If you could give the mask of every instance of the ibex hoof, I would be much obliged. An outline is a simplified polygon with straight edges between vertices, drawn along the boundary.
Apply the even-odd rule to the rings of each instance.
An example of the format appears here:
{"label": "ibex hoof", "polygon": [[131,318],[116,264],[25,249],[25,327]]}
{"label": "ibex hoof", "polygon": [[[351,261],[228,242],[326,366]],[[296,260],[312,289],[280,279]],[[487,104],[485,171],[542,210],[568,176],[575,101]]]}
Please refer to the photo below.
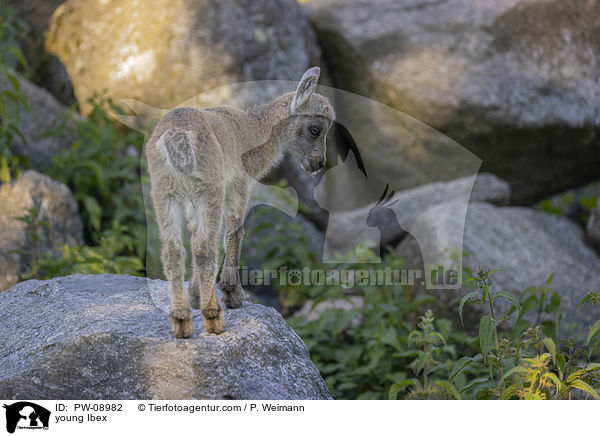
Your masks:
{"label": "ibex hoof", "polygon": [[241,287],[239,292],[230,292],[232,293],[223,292],[223,296],[222,301],[225,306],[230,309],[236,309],[242,307],[245,295]]}
{"label": "ibex hoof", "polygon": [[202,313],[205,319],[204,324],[204,330],[210,333],[219,334],[223,332],[225,327],[225,322],[223,310],[217,309],[205,309]]}
{"label": "ibex hoof", "polygon": [[244,291],[240,285],[230,285],[222,283],[221,282],[220,286],[223,293],[222,301],[225,306],[230,309],[236,309],[242,307],[245,296]]}
{"label": "ibex hoof", "polygon": [[171,332],[176,338],[180,339],[185,338],[185,339],[189,338],[192,334],[194,330],[193,323],[191,319],[181,319],[175,318],[172,316],[170,317],[171,323]]}

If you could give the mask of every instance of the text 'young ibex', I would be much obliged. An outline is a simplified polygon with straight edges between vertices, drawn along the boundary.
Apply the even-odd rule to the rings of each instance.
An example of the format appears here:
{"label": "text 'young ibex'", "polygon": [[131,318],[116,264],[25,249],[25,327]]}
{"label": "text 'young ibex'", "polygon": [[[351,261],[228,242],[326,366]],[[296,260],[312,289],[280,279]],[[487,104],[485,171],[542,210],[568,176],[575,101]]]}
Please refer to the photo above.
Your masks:
{"label": "text 'young ibex'", "polygon": [[[225,326],[223,309],[216,295],[215,284],[218,268],[218,241],[222,222],[225,222],[225,257],[219,285],[223,293],[223,303],[228,308],[238,308],[243,304],[244,294],[239,277],[239,261],[244,217],[251,185],[281,160],[287,150],[299,160],[306,171],[314,172],[324,167],[326,156],[326,135],[336,116],[327,98],[315,92],[320,71],[317,66],[305,72],[295,92],[285,94],[274,101],[247,111],[225,106],[207,109],[179,108],[170,111],[159,120],[147,145],[148,166],[151,180],[151,193],[161,237],[161,256],[164,272],[170,284],[172,333],[178,338],[189,338],[193,331],[191,307],[200,309],[205,320],[204,328],[211,333],[221,333]],[[185,253],[182,238],[182,226],[185,222],[191,232],[192,276],[189,288],[189,301],[184,287]]]}

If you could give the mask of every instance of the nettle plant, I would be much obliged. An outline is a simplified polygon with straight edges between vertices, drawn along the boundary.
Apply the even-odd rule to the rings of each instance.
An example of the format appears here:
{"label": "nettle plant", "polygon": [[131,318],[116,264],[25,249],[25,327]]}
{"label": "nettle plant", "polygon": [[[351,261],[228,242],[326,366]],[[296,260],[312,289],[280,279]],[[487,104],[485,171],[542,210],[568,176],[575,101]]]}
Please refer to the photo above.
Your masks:
{"label": "nettle plant", "polygon": [[[550,289],[551,276],[544,287],[530,288],[522,293],[520,302],[511,294],[504,291],[494,292],[490,276],[493,272],[481,268],[474,280],[478,289],[464,296],[459,305],[459,313],[462,319],[462,310],[465,303],[474,302],[489,308],[489,314],[481,317],[479,328],[479,344],[481,352],[471,357],[462,357],[456,363],[449,377],[450,382],[457,383],[460,375],[469,372],[472,376],[470,381],[458,387],[459,392],[478,399],[557,399],[570,398],[574,389],[592,397],[600,400],[600,363],[587,363],[598,350],[600,343],[600,320],[591,327],[585,344],[587,351],[577,347],[577,342],[572,338],[564,342],[563,350],[559,349],[551,335],[558,334],[560,296]],[[510,335],[512,340],[499,334],[499,326],[507,321],[516,309],[517,320]],[[494,310],[494,301],[500,298],[507,299],[513,307],[502,314]],[[596,291],[585,297],[580,305],[595,301]],[[529,322],[527,327],[523,329],[526,323],[525,312],[536,317],[534,322]],[[555,315],[555,320],[541,322],[543,314]]]}
{"label": "nettle plant", "polygon": [[415,377],[392,385],[389,392],[389,399],[396,399],[399,392],[405,388],[411,387],[405,399],[461,399],[461,395],[453,384],[447,380],[431,378],[432,374],[441,370],[448,370],[448,366],[436,359],[445,353],[455,358],[456,352],[454,346],[448,345],[443,335],[436,330],[434,323],[435,318],[432,311],[428,309],[423,316],[419,317],[420,321],[418,325],[419,330],[413,330],[407,337],[409,346],[419,348],[414,360],[410,363],[410,367]]}
{"label": "nettle plant", "polygon": [[521,312],[521,307],[517,299],[511,294],[505,291],[494,292],[492,288],[493,283],[490,277],[490,275],[498,270],[487,270],[480,267],[476,276],[471,279],[475,284],[477,290],[471,292],[465,295],[461,300],[459,304],[459,316],[463,324],[462,313],[465,303],[470,302],[478,303],[489,308],[489,314],[481,317],[479,327],[479,343],[481,350],[480,356],[484,362],[488,364],[490,371],[490,375],[496,369],[501,378],[506,364],[505,359],[512,354],[512,349],[508,340],[498,336],[498,326],[507,321],[510,317],[511,311],[501,314],[494,310],[494,302],[499,299],[507,299],[519,313]]}

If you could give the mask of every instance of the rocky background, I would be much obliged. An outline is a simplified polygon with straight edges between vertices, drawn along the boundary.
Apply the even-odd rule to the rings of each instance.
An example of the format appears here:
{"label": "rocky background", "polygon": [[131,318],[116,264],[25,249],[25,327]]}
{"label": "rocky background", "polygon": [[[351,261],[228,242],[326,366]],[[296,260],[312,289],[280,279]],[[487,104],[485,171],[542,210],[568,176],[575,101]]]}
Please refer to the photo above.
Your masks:
{"label": "rocky background", "polygon": [[[16,47],[25,58],[4,56],[0,90],[12,109],[2,112],[4,120],[19,120],[17,130],[4,129],[0,192],[0,288],[2,292],[1,329],[0,356],[0,397],[28,396],[17,388],[19,380],[32,379],[40,365],[53,361],[45,375],[67,371],[77,353],[110,355],[94,393],[75,381],[37,391],[49,398],[176,398],[330,398],[301,341],[275,311],[248,304],[237,313],[228,314],[229,336],[220,342],[203,334],[184,345],[168,338],[165,318],[147,302],[139,300],[141,286],[131,276],[80,276],[14,285],[25,279],[44,279],[76,273],[160,274],[160,265],[146,268],[146,224],[139,180],[143,137],[102,115],[98,101],[134,99],[148,106],[132,107],[142,129],[161,112],[191,99],[203,107],[235,101],[235,83],[263,80],[298,80],[307,67],[321,65],[321,84],[377,101],[408,116],[401,121],[374,107],[366,116],[338,99],[339,119],[364,123],[366,131],[348,133],[349,126],[337,125],[329,134],[330,164],[357,157],[354,148],[357,143],[374,180],[394,163],[399,175],[395,189],[395,210],[432,238],[423,247],[388,214],[377,217],[382,247],[419,269],[427,252],[442,254],[462,243],[445,230],[460,214],[460,195],[470,195],[462,251],[464,265],[474,274],[480,267],[499,270],[494,276],[495,285],[518,296],[525,288],[549,286],[560,296],[565,336],[597,319],[597,309],[577,306],[586,293],[600,288],[600,23],[600,0],[482,0],[475,3],[462,0],[312,0],[299,3],[293,0],[88,0],[16,1],[2,7],[3,21],[13,23],[14,32],[2,35],[2,45]],[[248,218],[243,258],[250,267],[264,267],[283,252],[301,262],[320,262],[328,220],[336,222],[331,238],[341,244],[354,237],[353,221],[375,207],[377,200],[325,211],[315,199],[316,180],[307,177],[291,159],[267,176],[268,185],[285,182],[295,189],[302,206],[294,220],[267,206],[255,207]],[[265,366],[275,351],[279,363],[241,390],[234,387],[239,374],[220,367],[230,380],[217,388],[210,378],[216,374],[192,375],[198,382],[183,393],[169,390],[192,368],[171,374],[163,366],[180,354],[195,364],[238,353],[238,345],[247,348],[242,366]],[[363,298],[348,291],[348,301],[296,298],[293,290],[265,286],[248,290],[255,300],[291,316],[296,311],[315,320],[326,307],[362,308]],[[43,305],[44,323],[61,326],[48,352],[38,353],[44,342],[21,345],[17,336],[35,328],[19,310]],[[121,363],[120,340],[136,352],[138,363],[123,368],[124,389],[112,392],[107,368]],[[474,154],[439,158],[439,150],[451,141]],[[483,161],[473,189],[460,168],[477,166],[473,155]],[[252,348],[245,323],[255,324],[265,340]],[[64,305],[93,314],[86,327]],[[243,103],[278,95],[280,88],[273,87],[264,95],[249,95]],[[144,314],[142,320],[123,312],[132,303]],[[338,185],[326,193],[332,202],[345,195]],[[344,188],[357,185],[354,177],[343,182]],[[266,234],[271,236],[269,250],[262,249]],[[138,320],[144,329],[131,329],[132,320]],[[160,362],[148,358],[158,353],[167,360]],[[439,316],[457,316],[451,309]],[[107,322],[113,315],[123,322]]]}

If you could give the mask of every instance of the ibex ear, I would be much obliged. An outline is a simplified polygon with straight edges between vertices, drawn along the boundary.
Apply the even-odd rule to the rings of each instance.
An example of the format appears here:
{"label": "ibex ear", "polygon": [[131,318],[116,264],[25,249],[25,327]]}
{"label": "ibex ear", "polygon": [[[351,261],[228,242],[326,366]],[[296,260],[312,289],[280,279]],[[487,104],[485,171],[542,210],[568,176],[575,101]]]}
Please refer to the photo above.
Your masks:
{"label": "ibex ear", "polygon": [[291,114],[295,113],[304,103],[306,103],[316,88],[317,84],[320,74],[320,67],[312,67],[306,71],[302,77],[298,86],[295,93],[291,103]]}

